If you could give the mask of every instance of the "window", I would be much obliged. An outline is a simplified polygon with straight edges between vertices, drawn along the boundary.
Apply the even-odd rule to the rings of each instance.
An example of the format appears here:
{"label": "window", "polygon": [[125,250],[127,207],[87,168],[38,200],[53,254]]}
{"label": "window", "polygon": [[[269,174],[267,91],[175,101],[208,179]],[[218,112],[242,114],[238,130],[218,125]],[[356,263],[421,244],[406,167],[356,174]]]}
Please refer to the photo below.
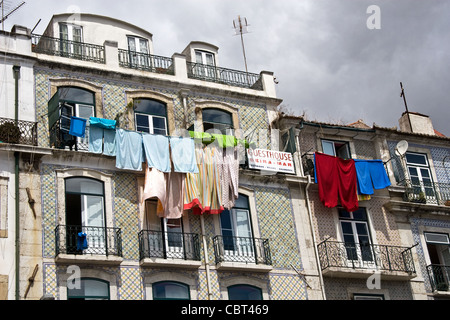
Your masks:
{"label": "window", "polygon": [[432,280],[434,288],[439,291],[448,291],[450,282],[450,242],[449,235],[445,233],[437,233],[425,232],[424,234],[427,246],[429,257],[431,264],[427,267],[430,278]]}
{"label": "window", "polygon": [[63,56],[80,56],[83,54],[82,49],[83,36],[82,33],[82,27],[80,26],[63,23],[60,23],[60,42],[61,40],[60,49]]}
{"label": "window", "polygon": [[141,38],[132,36],[128,36],[128,46],[130,58],[130,63],[132,67],[144,68],[148,68],[150,65],[149,53],[148,44],[148,40]]}
{"label": "window", "polygon": [[211,108],[206,108],[202,110],[203,128],[204,132],[211,131],[218,131],[223,134],[233,135],[233,125],[232,114],[228,112],[219,109]]}
{"label": "window", "polygon": [[[91,253],[102,254],[106,252],[105,243],[106,238],[105,233],[104,190],[103,182],[88,178],[75,177],[65,179],[66,235],[67,249],[68,253]],[[86,233],[86,246],[80,246],[79,237],[79,233]]]}
{"label": "window", "polygon": [[198,50],[195,50],[195,62],[200,65],[195,68],[195,72],[197,76],[199,76],[211,78],[216,78],[217,76],[215,67],[215,63],[214,54],[210,52]]}
{"label": "window", "polygon": [[228,287],[228,294],[229,300],[263,300],[262,295],[262,290],[259,288],[253,286],[240,284]]}
{"label": "window", "polygon": [[[157,200],[146,200],[146,214],[144,226],[145,231],[148,235],[144,237],[144,249],[152,256],[167,258],[185,258],[187,253],[192,253],[192,243],[190,242],[185,243],[182,219],[175,219],[159,218],[156,213],[157,211]],[[187,251],[185,255],[184,249]]]}
{"label": "window", "polygon": [[76,140],[77,149],[88,150],[89,134],[89,118],[95,116],[95,95],[90,91],[81,88],[73,87],[58,87],[59,104],[60,126],[60,134],[63,135],[59,138],[64,141],[73,140],[73,137],[68,134],[70,130],[71,117],[73,116],[85,119],[87,120],[86,129],[84,138],[77,137]]}
{"label": "window", "polygon": [[383,294],[359,294],[359,293],[353,295],[353,300],[385,300],[385,298]]}
{"label": "window", "polygon": [[167,124],[167,109],[165,104],[155,100],[147,99],[134,99],[135,109],[135,115],[136,131],[144,132],[153,134],[168,135]]}
{"label": "window", "polygon": [[152,285],[153,291],[153,300],[190,300],[189,286],[185,284],[177,282],[167,281],[157,282]]}
{"label": "window", "polygon": [[356,261],[365,265],[366,266],[370,266],[374,262],[374,258],[372,250],[372,243],[368,225],[367,214],[365,208],[360,208],[354,212],[348,212],[341,208],[338,209],[339,213],[340,224],[344,242],[344,246],[347,254],[347,260],[349,260],[349,264],[353,265]]}
{"label": "window", "polygon": [[435,196],[429,164],[426,154],[407,152],[406,155],[406,160],[408,172],[413,190],[414,196],[419,200],[424,200],[427,198],[434,198]]}
{"label": "window", "polygon": [[82,278],[80,281],[80,288],[68,289],[67,296],[68,300],[109,300],[110,298],[109,284],[107,281],[95,279],[86,278]]}
{"label": "window", "polygon": [[343,159],[351,159],[351,156],[348,143],[346,142],[338,141],[326,140],[322,140],[322,147],[323,153],[333,156],[339,157]]}
{"label": "window", "polygon": [[223,211],[220,215],[221,228],[222,234],[225,259],[227,261],[227,257],[231,260],[238,258],[249,258],[249,261],[254,261],[254,247],[250,215],[248,197],[239,193],[239,198],[237,199],[233,209]]}

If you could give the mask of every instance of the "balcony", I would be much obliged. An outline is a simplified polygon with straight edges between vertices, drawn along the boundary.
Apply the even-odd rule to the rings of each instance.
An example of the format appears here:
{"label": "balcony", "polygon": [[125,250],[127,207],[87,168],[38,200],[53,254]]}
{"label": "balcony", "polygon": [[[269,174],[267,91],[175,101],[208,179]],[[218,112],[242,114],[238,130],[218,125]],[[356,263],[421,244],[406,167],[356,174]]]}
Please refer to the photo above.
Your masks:
{"label": "balcony", "polygon": [[188,78],[201,80],[218,83],[234,86],[238,87],[247,88],[258,90],[264,90],[263,87],[261,78],[259,74],[248,73],[246,72],[218,67],[210,65],[196,63],[187,62]]}
{"label": "balcony", "polygon": [[436,265],[432,264],[427,266],[427,270],[431,286],[434,293],[436,291],[441,292],[445,292],[450,294],[449,286],[450,274],[450,266],[440,265]]}
{"label": "balcony", "polygon": [[374,271],[379,271],[383,279],[400,280],[404,280],[414,278],[416,273],[411,248],[395,246],[368,244],[348,243],[325,240],[318,245],[319,259],[324,276],[365,278],[373,274]]}
{"label": "balcony", "polygon": [[139,240],[139,249],[141,264],[143,266],[169,266],[176,267],[197,268],[201,265],[200,258],[200,242],[198,234],[191,233],[169,232],[147,230],[143,230],[138,234]]}
{"label": "balcony", "polygon": [[213,242],[215,257],[215,261],[218,269],[226,270],[227,269],[234,270],[239,269],[243,271],[254,271],[267,272],[272,270],[272,264],[269,243],[269,239],[263,239],[248,237],[220,236],[216,236],[213,238]]}
{"label": "balcony", "polygon": [[[76,226],[68,225],[58,225],[55,229],[55,235],[56,253],[57,261],[61,262],[74,263],[86,262],[91,263],[104,263],[119,264],[122,260],[122,243],[121,228]],[[85,234],[86,241],[83,246],[83,240],[82,233]]]}
{"label": "balcony", "polygon": [[3,118],[0,118],[0,142],[5,143],[18,144],[34,146],[37,146],[37,123],[33,122]]}
{"label": "balcony", "polygon": [[153,55],[137,52],[127,50],[119,49],[119,65],[122,67],[140,70],[152,72],[154,73],[175,75],[174,70],[173,59],[171,58]]}
{"label": "balcony", "polygon": [[36,53],[70,58],[84,61],[88,61],[105,64],[105,50],[103,46],[81,42],[66,40],[40,35],[32,34],[32,51]]}
{"label": "balcony", "polygon": [[403,195],[403,200],[407,202],[423,204],[428,204],[446,206],[450,206],[450,183],[443,183],[429,182],[408,180],[404,180],[400,185],[405,187],[405,191]]}

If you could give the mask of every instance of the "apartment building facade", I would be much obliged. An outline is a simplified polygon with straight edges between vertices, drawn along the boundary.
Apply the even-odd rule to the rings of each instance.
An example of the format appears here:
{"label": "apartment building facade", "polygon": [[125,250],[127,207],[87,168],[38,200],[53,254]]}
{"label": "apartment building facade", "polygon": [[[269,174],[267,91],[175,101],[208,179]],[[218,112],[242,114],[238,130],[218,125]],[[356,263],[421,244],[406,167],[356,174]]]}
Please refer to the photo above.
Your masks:
{"label": "apartment building facade", "polygon": [[[234,299],[307,299],[321,296],[314,267],[314,256],[300,233],[309,233],[302,220],[308,221],[298,182],[303,179],[296,160],[292,160],[291,167],[297,165],[290,174],[274,171],[267,172],[247,166],[245,147],[252,143],[262,150],[278,150],[277,138],[269,129],[281,100],[277,96],[272,72],[254,74],[219,67],[218,46],[194,40],[181,52],[170,57],[154,56],[152,34],[127,22],[91,14],[60,14],[53,17],[42,35],[31,34],[29,29],[18,26],[0,35],[8,90],[3,91],[1,117],[6,126],[0,144],[2,205],[2,247],[9,249],[2,257],[2,299],[100,299],[123,300],[180,299],[205,300]],[[231,138],[233,151],[240,148],[244,160],[239,167],[237,196],[233,207],[222,211],[199,214],[190,209],[184,211],[181,218],[172,218],[157,209],[159,202],[152,198],[145,198],[147,181],[145,165],[131,168],[118,166],[119,150],[122,157],[142,155],[137,164],[146,163],[141,147],[117,150],[117,143],[107,142],[107,134],[114,131],[117,138],[119,130],[131,136],[147,134],[161,137],[193,139],[200,149],[207,147],[204,131],[217,130],[214,139]],[[116,125],[114,130],[93,131],[94,121]],[[13,104],[18,108],[15,114],[11,112]]]}

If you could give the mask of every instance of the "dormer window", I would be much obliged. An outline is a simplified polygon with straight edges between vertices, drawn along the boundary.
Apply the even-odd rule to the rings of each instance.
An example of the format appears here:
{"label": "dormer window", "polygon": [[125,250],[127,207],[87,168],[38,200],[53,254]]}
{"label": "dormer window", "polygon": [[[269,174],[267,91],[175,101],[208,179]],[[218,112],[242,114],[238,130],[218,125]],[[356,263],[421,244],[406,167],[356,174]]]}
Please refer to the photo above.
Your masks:
{"label": "dormer window", "polygon": [[82,45],[83,40],[82,27],[80,26],[69,24],[64,23],[60,23],[59,27],[60,29],[60,38],[61,42],[60,46],[60,50],[62,54],[69,55],[81,56],[83,54]]}
{"label": "dormer window", "polygon": [[130,60],[131,67],[142,68],[149,68],[150,66],[148,40],[143,38],[132,36],[128,36],[128,48],[130,57],[129,62]]}

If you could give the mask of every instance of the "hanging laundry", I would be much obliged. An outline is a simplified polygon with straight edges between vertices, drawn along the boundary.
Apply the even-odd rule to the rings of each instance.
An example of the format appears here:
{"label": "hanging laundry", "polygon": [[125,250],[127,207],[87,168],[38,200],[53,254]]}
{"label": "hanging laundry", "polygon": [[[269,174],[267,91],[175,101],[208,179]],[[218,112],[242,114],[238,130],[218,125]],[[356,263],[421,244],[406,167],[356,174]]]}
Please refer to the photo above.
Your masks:
{"label": "hanging laundry", "polygon": [[357,175],[358,187],[358,194],[369,195],[374,194],[374,189],[382,189],[387,187],[391,185],[390,181],[387,175],[383,162],[380,160],[365,160],[355,159],[355,166]]}
{"label": "hanging laundry", "polygon": [[349,212],[352,212],[358,209],[357,184],[355,164],[352,159],[346,160],[321,153],[314,153],[315,171],[315,177],[318,185],[320,201],[328,208],[332,208],[338,206],[338,199],[340,199],[342,207]]}
{"label": "hanging laundry", "polygon": [[116,156],[116,130],[104,129],[103,134],[104,139],[103,154],[109,156]]}
{"label": "hanging laundry", "polygon": [[69,133],[70,135],[79,137],[84,138],[86,129],[87,121],[86,119],[73,116],[71,118],[70,124],[70,128]]}
{"label": "hanging laundry", "polygon": [[90,117],[89,122],[90,122],[90,126],[94,126],[100,128],[114,130],[116,129],[116,120],[104,119],[105,118]]}
{"label": "hanging laundry", "polygon": [[164,206],[164,218],[171,219],[178,219],[182,217],[184,210],[184,200],[185,180],[186,174],[173,171],[164,175],[168,175],[167,184],[167,191],[166,202]]}
{"label": "hanging laundry", "polygon": [[89,152],[98,154],[102,154],[103,152],[103,135],[104,129],[94,126],[89,126]]}
{"label": "hanging laundry", "polygon": [[224,209],[233,209],[235,202],[239,195],[238,187],[239,185],[239,161],[237,151],[237,147],[233,148],[228,148],[224,149],[223,157],[222,172],[222,201]]}
{"label": "hanging laundry", "polygon": [[129,131],[122,129],[116,129],[116,167],[120,169],[124,169],[138,171],[142,171],[142,164],[145,160],[142,140],[142,136],[139,132]]}
{"label": "hanging laundry", "polygon": [[145,155],[146,160],[149,167],[154,168],[166,173],[171,172],[170,152],[169,147],[169,139],[167,136],[152,134],[143,133],[142,136]]}
{"label": "hanging laundry", "polygon": [[87,249],[88,247],[87,238],[87,234],[83,232],[79,232],[77,235],[77,250],[81,251]]}
{"label": "hanging laundry", "polygon": [[193,139],[190,138],[172,137],[170,139],[171,156],[175,172],[186,173],[199,173],[195,153],[195,144]]}
{"label": "hanging laundry", "polygon": [[225,148],[234,147],[237,145],[238,141],[235,136],[216,134],[211,134],[214,138],[215,139],[214,142],[218,142],[217,143],[220,148]]}
{"label": "hanging laundry", "polygon": [[167,180],[168,176],[164,173],[155,168],[150,168],[144,163],[145,171],[144,189],[141,201],[142,203],[146,200],[152,198],[156,198],[158,203],[157,206],[157,215],[161,217],[164,215],[167,193]]}

